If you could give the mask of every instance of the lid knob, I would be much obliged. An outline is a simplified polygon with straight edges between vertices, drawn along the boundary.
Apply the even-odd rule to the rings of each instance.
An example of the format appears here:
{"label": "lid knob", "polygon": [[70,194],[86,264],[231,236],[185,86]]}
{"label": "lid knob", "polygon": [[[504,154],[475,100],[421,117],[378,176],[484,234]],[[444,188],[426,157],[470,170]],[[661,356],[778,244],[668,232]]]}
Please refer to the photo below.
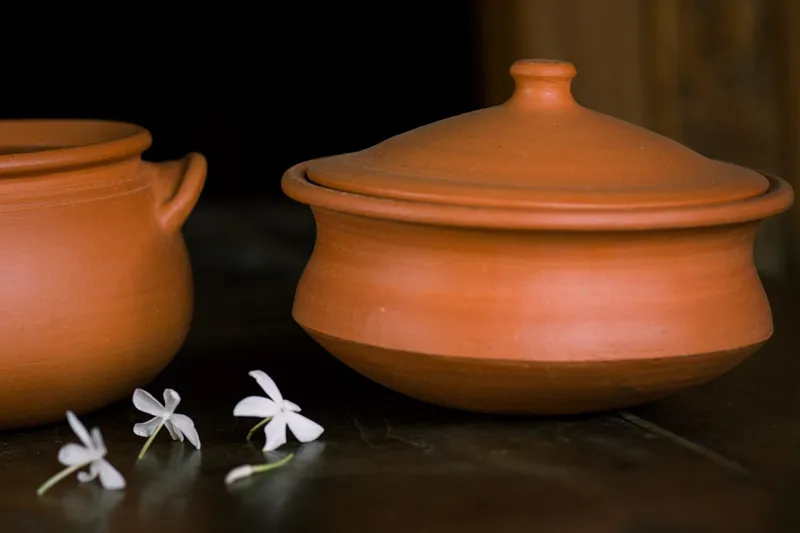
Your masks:
{"label": "lid knob", "polygon": [[515,61],[509,71],[515,82],[515,90],[509,102],[513,104],[528,108],[556,108],[570,106],[576,103],[571,93],[571,82],[576,74],[576,68],[570,63],[565,61],[542,59],[527,59]]}

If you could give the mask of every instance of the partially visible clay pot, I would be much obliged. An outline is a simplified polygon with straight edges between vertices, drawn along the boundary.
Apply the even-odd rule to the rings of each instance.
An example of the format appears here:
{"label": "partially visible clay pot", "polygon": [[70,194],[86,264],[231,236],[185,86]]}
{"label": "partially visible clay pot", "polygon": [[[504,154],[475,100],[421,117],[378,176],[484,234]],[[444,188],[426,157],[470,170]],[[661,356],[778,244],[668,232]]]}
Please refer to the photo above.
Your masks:
{"label": "partially visible clay pot", "polygon": [[704,157],[660,135],[581,107],[569,94],[574,67],[562,61],[519,61],[510,68],[517,88],[507,103],[421,127],[360,152],[310,161],[289,169],[281,181],[285,194],[312,207],[318,228],[315,249],[297,287],[293,313],[298,323],[328,350],[357,371],[393,389],[432,403],[482,412],[552,414],[603,410],[641,403],[711,379],[731,369],[770,338],[773,330],[770,308],[753,263],[752,248],[758,221],[788,209],[794,194],[787,182]]}
{"label": "partially visible clay pot", "polygon": [[141,161],[141,154],[152,142],[148,131],[132,124],[84,120],[23,120],[0,122],[0,306],[0,429],[16,428],[62,419],[67,408],[79,413],[102,407],[127,395],[156,376],[178,351],[189,329],[193,305],[192,277],[188,255],[180,229],[199,197],[206,175],[206,162],[201,154],[192,153],[182,160],[158,164]]}

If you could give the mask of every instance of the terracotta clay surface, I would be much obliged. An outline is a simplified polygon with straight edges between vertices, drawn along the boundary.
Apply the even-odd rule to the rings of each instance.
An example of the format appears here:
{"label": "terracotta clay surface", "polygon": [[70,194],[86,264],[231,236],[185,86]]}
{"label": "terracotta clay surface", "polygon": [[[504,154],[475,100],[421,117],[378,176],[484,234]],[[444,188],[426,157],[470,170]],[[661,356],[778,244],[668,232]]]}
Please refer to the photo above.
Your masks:
{"label": "terracotta clay surface", "polygon": [[206,162],[201,154],[192,153],[182,160],[158,164],[141,161],[141,153],[152,143],[150,133],[137,126],[123,123],[83,120],[23,120],[0,122],[0,250],[4,250],[0,276],[0,428],[22,427],[62,419],[67,408],[81,414],[122,398],[157,375],[177,352],[187,334],[192,314],[192,280],[189,260],[180,229],[198,199],[206,177]]}
{"label": "terracotta clay surface", "polygon": [[770,338],[773,328],[770,307],[753,263],[752,248],[759,220],[788,209],[794,192],[784,181],[706,158],[664,137],[581,107],[570,97],[569,84],[576,71],[569,63],[531,60],[515,63],[510,70],[518,85],[507,103],[424,126],[360,152],[316,160],[293,167],[283,176],[283,190],[291,197],[312,207],[317,225],[317,243],[297,288],[293,314],[298,323],[333,354],[361,373],[399,391],[438,404],[485,412],[553,414],[582,412],[634,405],[711,379],[730,369]]}

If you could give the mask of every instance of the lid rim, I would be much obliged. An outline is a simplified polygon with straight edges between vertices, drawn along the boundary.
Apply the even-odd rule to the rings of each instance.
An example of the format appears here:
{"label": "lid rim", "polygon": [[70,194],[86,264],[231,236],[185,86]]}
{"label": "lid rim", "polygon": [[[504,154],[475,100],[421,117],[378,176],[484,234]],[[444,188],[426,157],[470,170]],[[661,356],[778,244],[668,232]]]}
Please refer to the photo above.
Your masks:
{"label": "lid rim", "polygon": [[677,229],[688,229],[751,222],[764,219],[787,210],[794,202],[793,188],[783,179],[759,172],[771,185],[763,194],[738,200],[691,206],[616,209],[600,206],[521,209],[504,207],[488,207],[426,203],[359,194],[321,186],[307,179],[307,170],[312,160],[295,165],[286,171],[281,182],[283,192],[296,201],[317,208],[327,209],[371,218],[432,225],[510,230],[626,231]]}
{"label": "lid rim", "polygon": [[[361,180],[353,180],[346,184],[342,180],[342,173],[332,179],[323,172],[314,171],[313,165],[317,160],[328,164],[341,158],[337,156],[320,158],[310,162],[305,176],[309,182],[324,188],[372,198],[453,206],[513,209],[577,209],[622,210],[710,206],[762,196],[770,186],[766,179],[763,188],[750,191],[729,190],[726,194],[717,193],[713,198],[698,194],[686,197],[686,190],[672,192],[668,190],[658,191],[658,196],[654,196],[652,190],[630,188],[622,192],[598,189],[570,190],[571,201],[562,199],[567,189],[538,189],[536,199],[525,197],[524,193],[535,188],[522,185],[516,186],[505,185],[502,189],[497,189],[486,183],[464,183],[443,179],[430,180],[424,177],[392,172],[380,172],[365,167],[358,173]],[[388,177],[416,183],[415,188],[380,188],[377,184]],[[515,189],[522,193],[519,197],[510,199],[501,194]],[[459,189],[458,193],[441,191],[442,187],[455,184]],[[716,163],[738,167],[722,161],[710,160]],[[502,193],[496,196],[493,191]]]}

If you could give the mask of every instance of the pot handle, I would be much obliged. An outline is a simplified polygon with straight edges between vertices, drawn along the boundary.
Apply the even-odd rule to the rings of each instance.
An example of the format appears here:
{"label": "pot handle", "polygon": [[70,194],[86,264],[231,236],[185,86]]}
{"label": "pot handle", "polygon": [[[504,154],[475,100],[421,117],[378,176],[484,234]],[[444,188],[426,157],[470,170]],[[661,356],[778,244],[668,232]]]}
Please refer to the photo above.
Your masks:
{"label": "pot handle", "polygon": [[156,163],[148,162],[143,162],[145,169],[150,175],[150,180],[157,200],[156,214],[159,224],[165,232],[175,232],[179,231],[195,206],[205,183],[207,172],[207,163],[205,158],[202,154],[194,152],[179,160]]}

